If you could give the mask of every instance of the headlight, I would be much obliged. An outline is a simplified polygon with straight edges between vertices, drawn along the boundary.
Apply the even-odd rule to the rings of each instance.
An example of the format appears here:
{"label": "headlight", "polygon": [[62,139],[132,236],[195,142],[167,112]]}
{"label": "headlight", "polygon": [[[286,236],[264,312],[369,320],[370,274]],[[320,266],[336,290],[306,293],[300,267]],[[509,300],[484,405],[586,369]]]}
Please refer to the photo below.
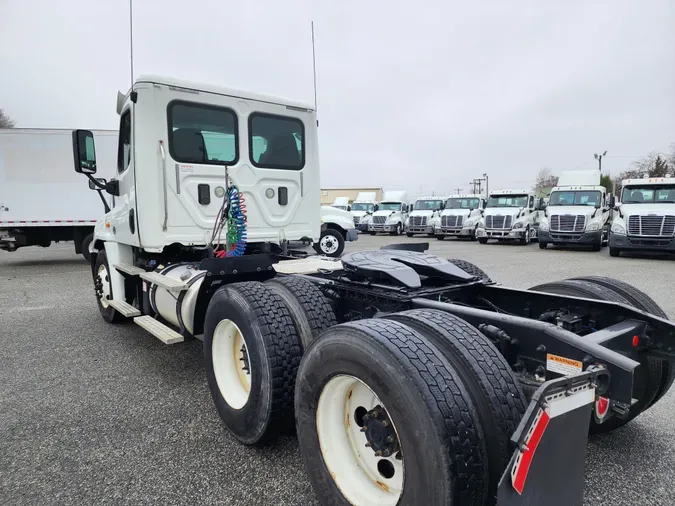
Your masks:
{"label": "headlight", "polygon": [[591,231],[598,231],[600,228],[600,223],[598,222],[594,222],[589,224],[586,230],[590,232]]}
{"label": "headlight", "polygon": [[622,225],[618,223],[614,223],[611,229],[612,233],[620,234],[625,235],[626,231],[625,227]]}
{"label": "headlight", "polygon": [[517,221],[513,226],[514,229],[524,228],[525,224],[525,222],[523,221]]}
{"label": "headlight", "polygon": [[476,219],[468,218],[464,223],[464,227],[470,227],[476,224],[477,220]]}
{"label": "headlight", "polygon": [[547,222],[545,221],[541,221],[539,225],[539,230],[548,230],[549,226]]}

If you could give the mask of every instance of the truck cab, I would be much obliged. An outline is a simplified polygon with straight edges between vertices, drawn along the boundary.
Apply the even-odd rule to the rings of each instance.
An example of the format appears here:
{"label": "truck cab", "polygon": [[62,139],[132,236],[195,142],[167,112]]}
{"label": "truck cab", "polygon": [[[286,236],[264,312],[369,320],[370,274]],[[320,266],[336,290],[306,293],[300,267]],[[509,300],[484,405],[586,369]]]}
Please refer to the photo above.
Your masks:
{"label": "truck cab", "polygon": [[561,245],[583,245],[590,246],[594,251],[598,251],[607,244],[611,217],[610,207],[611,203],[611,196],[604,187],[600,185],[600,173],[597,169],[588,171],[568,171],[561,174],[558,184],[550,193],[548,205],[540,219],[538,236],[540,248],[545,250],[548,244]]}
{"label": "truck cab", "polygon": [[377,210],[378,206],[376,198],[376,192],[359,192],[356,199],[351,206],[351,212],[354,223],[358,230],[364,232],[368,230],[368,224],[372,219],[372,214]]}
{"label": "truck cab", "polygon": [[476,231],[484,211],[486,200],[484,196],[476,194],[459,194],[450,196],[446,199],[443,210],[433,223],[436,237],[438,240],[442,240],[446,237],[468,238],[472,240],[476,240]]}
{"label": "truck cab", "polygon": [[332,207],[340,209],[346,211],[350,211],[349,197],[336,197],[333,204],[330,206]]}
{"label": "truck cab", "polygon": [[422,233],[426,234],[430,237],[434,237],[435,233],[434,225],[435,221],[443,210],[445,201],[448,197],[439,197],[434,196],[430,197],[420,197],[415,202],[406,224],[406,236],[411,237],[417,233]]}
{"label": "truck cab", "polygon": [[504,189],[490,192],[483,215],[476,230],[476,236],[480,244],[486,244],[490,238],[500,241],[509,240],[517,240],[522,244],[526,244],[537,237],[537,230],[535,224],[539,202],[532,191],[528,189]]}
{"label": "truck cab", "polygon": [[368,225],[368,231],[372,236],[380,232],[387,232],[391,235],[399,235],[403,233],[408,215],[407,193],[404,191],[390,191],[384,193],[383,201],[379,203],[378,208],[372,215],[372,219]]}
{"label": "truck cab", "polygon": [[675,177],[629,179],[622,181],[620,201],[615,204],[613,212],[613,218],[609,240],[609,249],[610,255],[616,257],[625,251],[658,251],[675,253]]}

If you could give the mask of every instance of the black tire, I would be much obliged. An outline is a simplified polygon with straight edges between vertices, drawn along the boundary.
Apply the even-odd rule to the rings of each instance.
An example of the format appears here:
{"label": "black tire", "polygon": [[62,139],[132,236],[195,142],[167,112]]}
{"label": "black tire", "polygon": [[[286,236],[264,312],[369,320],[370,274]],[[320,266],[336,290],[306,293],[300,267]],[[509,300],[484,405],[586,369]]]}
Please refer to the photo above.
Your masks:
{"label": "black tire", "polygon": [[91,233],[85,237],[82,242],[81,249],[81,253],[87,262],[87,263],[91,264],[91,255],[89,251],[89,247],[94,237],[94,235],[95,234]]}
{"label": "black tire", "polygon": [[426,237],[433,238],[435,237],[435,233],[430,233],[426,235],[428,236]]}
{"label": "black tire", "polygon": [[[528,404],[518,381],[507,362],[489,339],[465,321],[451,314],[436,310],[421,309],[391,314],[384,318],[403,323],[421,334],[441,351],[462,379],[476,408],[486,441],[488,464],[488,498],[495,498],[499,481],[510,460],[512,454],[510,440],[524,414]],[[495,504],[493,499],[487,504]]]}
{"label": "black tire", "polygon": [[[211,299],[206,314],[204,324],[204,353],[206,374],[210,390],[218,413],[228,430],[242,443],[252,445],[265,444],[293,426],[293,401],[296,376],[302,353],[301,345],[289,312],[278,295],[264,284],[257,282],[244,282],[231,284],[218,289]],[[219,324],[225,320],[229,320],[236,324],[244,338],[252,374],[248,399],[240,409],[235,409],[227,403],[220,390],[214,370],[213,359],[214,332]]]}
{"label": "black tire", "polygon": [[406,235],[408,237],[413,237],[413,233],[409,232],[407,232]]}
{"label": "black tire", "polygon": [[528,245],[530,242],[530,229],[527,225],[524,236],[519,239],[519,244],[522,245]]}
{"label": "black tire", "polygon": [[370,235],[375,236],[376,234],[376,232],[375,231],[371,231],[370,233],[369,231]]}
{"label": "black tire", "polygon": [[390,232],[390,235],[396,236],[400,236],[403,232],[403,229],[401,223],[398,223],[394,231]]}
{"label": "black tire", "polygon": [[476,230],[474,229],[471,233],[469,237],[469,240],[472,241],[476,241],[477,239],[476,234]]}
{"label": "black tire", "polygon": [[[572,279],[585,280],[605,287],[612,290],[627,299],[634,307],[664,319],[668,319],[667,315],[657,302],[655,301],[644,292],[629,284],[613,278],[602,276],[587,276]],[[652,406],[662,398],[669,390],[675,380],[675,370],[667,360],[661,360],[663,369],[662,374],[661,384],[658,392],[654,399],[646,409]]]}
{"label": "black tire", "polygon": [[443,235],[436,235],[436,239],[440,241],[443,241],[445,238],[445,236]]}
{"label": "black tire", "polygon": [[593,244],[592,247],[592,251],[597,252],[601,251],[602,247],[602,243],[597,243],[599,244]]}
{"label": "black tire", "polygon": [[621,250],[610,246],[609,249],[609,255],[612,257],[619,257],[621,252]]}
{"label": "black tire", "polygon": [[540,240],[539,244],[539,248],[542,249],[546,249],[548,244],[545,242],[541,242]]}
{"label": "black tire", "polygon": [[[632,406],[627,417],[622,419],[614,416],[601,423],[597,422],[594,417],[591,419],[590,432],[594,434],[608,433],[627,424],[652,404],[661,387],[662,379],[662,366],[660,361],[647,357],[635,371],[635,379],[640,381],[634,381],[634,397],[638,399],[637,403]],[[632,305],[629,300],[607,287],[585,281],[572,279],[543,284],[530,288],[532,290],[557,294],[574,296],[620,303],[628,305]]]}
{"label": "black tire", "polygon": [[488,240],[487,238],[479,237],[478,240],[479,243],[482,244],[487,244]]}
{"label": "black tire", "polygon": [[[108,274],[106,277],[109,283],[109,276],[111,271],[107,260],[107,256],[105,250],[98,253],[93,271],[93,275],[97,305],[103,319],[109,323],[119,323],[125,321],[126,318],[110,306],[104,307],[99,296],[98,273],[101,266],[105,267]],[[115,298],[111,286],[109,287],[110,299]],[[101,281],[106,283],[106,278]]]}
{"label": "black tire", "polygon": [[324,387],[335,376],[348,375],[363,381],[378,397],[387,411],[400,442],[405,468],[404,486],[398,505],[442,505],[449,504],[482,506],[486,498],[487,464],[485,442],[476,411],[460,377],[440,351],[417,332],[400,323],[383,319],[367,319],[332,327],[313,343],[306,352],[299,370],[295,401],[297,433],[306,471],[321,504],[347,506],[351,504],[342,494],[324,460],[317,430],[317,409]]}
{"label": "black tire", "polygon": [[462,259],[448,259],[448,261],[452,263],[464,271],[477,277],[488,281],[492,281],[491,280],[487,273],[474,264],[470,262],[466,261]]}
{"label": "black tire", "polygon": [[[340,257],[344,250],[345,246],[345,242],[344,238],[340,232],[336,230],[328,228],[321,233],[319,243],[314,244],[315,251],[319,254],[331,257]],[[328,238],[327,241],[336,246],[337,249],[329,253],[323,250],[321,246],[321,243],[324,238]]]}
{"label": "black tire", "polygon": [[302,278],[293,276],[275,277],[264,284],[279,296],[288,310],[303,348],[306,349],[309,345],[320,333],[337,324],[336,316],[331,306],[319,288],[312,282]]}

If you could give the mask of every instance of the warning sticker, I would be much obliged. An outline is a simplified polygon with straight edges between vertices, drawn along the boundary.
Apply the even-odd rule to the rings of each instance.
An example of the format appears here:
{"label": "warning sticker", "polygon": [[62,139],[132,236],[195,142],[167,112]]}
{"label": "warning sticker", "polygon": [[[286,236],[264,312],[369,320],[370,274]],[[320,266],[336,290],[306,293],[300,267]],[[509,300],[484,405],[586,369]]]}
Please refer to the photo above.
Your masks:
{"label": "warning sticker", "polygon": [[582,372],[582,362],[551,354],[547,354],[547,365],[546,367],[549,371],[566,376],[570,376],[578,374]]}

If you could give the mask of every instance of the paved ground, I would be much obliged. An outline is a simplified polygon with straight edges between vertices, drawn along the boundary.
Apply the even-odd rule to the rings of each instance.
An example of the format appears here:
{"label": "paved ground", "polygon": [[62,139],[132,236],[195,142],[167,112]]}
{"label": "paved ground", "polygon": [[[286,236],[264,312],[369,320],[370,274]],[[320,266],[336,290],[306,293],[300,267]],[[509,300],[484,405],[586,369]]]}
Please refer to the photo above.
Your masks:
{"label": "paved ground", "polygon": [[[243,447],[225,432],[213,408],[204,375],[199,340],[167,347],[132,324],[109,326],[100,319],[94,300],[91,281],[84,261],[73,253],[70,244],[46,249],[28,248],[12,254],[0,252],[0,487],[0,504],[22,505],[53,504],[163,504],[313,505],[317,503],[304,473],[296,441],[290,438],[263,450]],[[616,434],[590,440],[587,464],[587,504],[630,505],[675,505],[675,393],[671,395]],[[584,274],[614,275],[647,291],[675,318],[675,263],[671,260],[636,258],[610,258],[606,252],[566,251],[541,251],[535,247],[432,241],[432,250],[447,257],[469,259],[485,269],[498,282],[524,288],[540,282]],[[375,249],[390,239],[362,236],[355,246]]]}

